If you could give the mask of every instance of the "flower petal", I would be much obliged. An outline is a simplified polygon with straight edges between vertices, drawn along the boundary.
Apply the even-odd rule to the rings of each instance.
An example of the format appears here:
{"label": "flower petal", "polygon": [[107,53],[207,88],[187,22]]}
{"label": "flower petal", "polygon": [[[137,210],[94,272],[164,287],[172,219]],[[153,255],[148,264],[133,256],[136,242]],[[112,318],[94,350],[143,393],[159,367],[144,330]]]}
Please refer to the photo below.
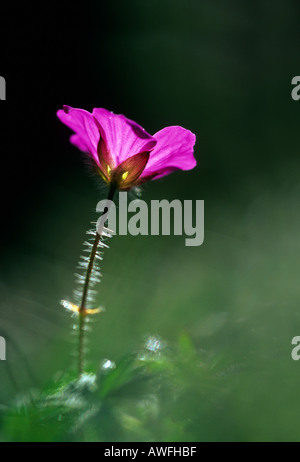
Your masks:
{"label": "flower petal", "polygon": [[99,125],[98,128],[108,150],[114,161],[115,166],[117,166],[129,158],[139,153],[153,149],[156,144],[156,140],[141,127],[133,121],[120,114],[115,114],[103,108],[94,108],[93,114]]}
{"label": "flower petal", "polygon": [[80,150],[84,152],[88,152],[89,149],[87,144],[86,144],[85,140],[78,135],[76,134],[72,134],[70,138],[70,142]]}
{"label": "flower petal", "polygon": [[58,118],[66,125],[74,131],[76,135],[71,136],[70,141],[77,147],[90,155],[96,162],[99,166],[99,162],[97,152],[97,147],[100,136],[99,129],[95,120],[92,114],[86,110],[74,108],[68,106],[64,106],[63,109],[58,111],[57,114]]}
{"label": "flower petal", "polygon": [[157,141],[156,146],[150,154],[149,160],[142,174],[140,179],[144,181],[151,179],[158,178],[166,175],[177,169],[184,170],[190,170],[196,166],[196,160],[194,156],[193,149],[196,139],[195,135],[190,131],[178,126],[172,126],[162,129],[153,136]]}

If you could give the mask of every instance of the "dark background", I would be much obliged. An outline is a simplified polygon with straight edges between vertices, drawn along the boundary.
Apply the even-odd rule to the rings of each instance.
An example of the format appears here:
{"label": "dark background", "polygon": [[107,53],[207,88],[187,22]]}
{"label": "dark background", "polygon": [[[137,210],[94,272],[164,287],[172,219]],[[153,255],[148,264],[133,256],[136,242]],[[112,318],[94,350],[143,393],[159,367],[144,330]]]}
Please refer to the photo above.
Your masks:
{"label": "dark background", "polygon": [[[66,140],[68,132],[56,122],[55,111],[64,104],[91,109],[96,106],[106,107],[136,119],[150,131],[155,132],[163,126],[177,123],[188,127],[198,135],[197,156],[200,162],[198,171],[178,178],[204,195],[207,191],[215,196],[232,196],[237,190],[251,188],[251,177],[263,182],[274,183],[282,166],[292,165],[299,155],[295,148],[298,107],[289,98],[291,89],[290,82],[297,70],[299,35],[299,3],[292,0],[286,3],[274,1],[271,8],[268,2],[238,1],[215,2],[201,1],[159,1],[139,2],[88,2],[84,5],[70,7],[63,4],[37,7],[21,5],[17,10],[7,8],[2,16],[1,39],[1,71],[7,81],[7,102],[1,105],[1,143],[4,176],[13,179],[3,188],[7,195],[19,197],[25,214],[30,213],[34,204],[56,181],[81,168],[79,157]],[[6,207],[10,219],[14,219],[15,213],[10,206]]]}
{"label": "dark background", "polygon": [[[73,274],[89,222],[93,219],[96,202],[103,197],[101,188],[84,167],[81,154],[68,142],[70,131],[56,119],[56,111],[64,104],[87,109],[102,107],[125,114],[153,133],[168,125],[182,125],[197,135],[195,154],[199,165],[191,172],[179,172],[145,186],[144,199],[205,199],[205,243],[200,248],[184,248],[183,237],[115,238],[105,259],[105,277],[100,290],[108,311],[92,332],[90,360],[95,365],[100,356],[115,358],[125,349],[136,345],[144,335],[153,331],[172,343],[183,330],[189,333],[198,347],[227,356],[230,366],[244,370],[232,387],[228,407],[236,419],[240,439],[298,438],[295,423],[299,407],[297,391],[299,368],[290,356],[292,337],[300,334],[299,303],[299,136],[300,104],[291,99],[291,79],[299,74],[300,6],[298,1],[263,1],[159,0],[129,1],[116,0],[112,2],[84,2],[81,6],[59,3],[7,7],[1,15],[0,73],[7,81],[7,101],[0,101],[1,203],[1,287],[0,325],[8,343],[9,360],[1,365],[1,393],[4,403],[12,393],[7,365],[12,369],[21,388],[30,384],[19,349],[29,362],[40,385],[59,368],[66,368],[71,354],[70,321],[57,302],[73,292]],[[220,436],[227,425],[219,426]],[[235,429],[228,439],[235,439]],[[217,412],[210,418],[219,420]]]}

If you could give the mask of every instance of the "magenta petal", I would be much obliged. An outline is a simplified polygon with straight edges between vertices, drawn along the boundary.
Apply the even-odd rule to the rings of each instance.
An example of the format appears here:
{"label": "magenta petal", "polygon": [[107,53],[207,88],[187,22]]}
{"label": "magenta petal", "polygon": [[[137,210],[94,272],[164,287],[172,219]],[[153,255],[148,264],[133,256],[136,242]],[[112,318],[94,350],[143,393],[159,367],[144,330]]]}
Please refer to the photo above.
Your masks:
{"label": "magenta petal", "polygon": [[166,175],[177,169],[184,170],[190,170],[196,166],[196,161],[194,156],[193,149],[196,139],[195,135],[190,131],[179,126],[172,126],[162,129],[153,136],[157,140],[157,144],[151,153],[147,164],[140,178],[145,180],[147,177],[158,178]]}
{"label": "magenta petal", "polygon": [[97,152],[97,147],[99,140],[100,136],[99,129],[95,120],[92,114],[85,110],[73,108],[69,106],[64,106],[64,109],[58,111],[57,114],[58,117],[61,121],[75,132],[75,135],[71,135],[70,141],[76,146],[83,151],[86,152],[99,164]]}
{"label": "magenta petal", "polygon": [[84,152],[88,152],[89,150],[88,146],[85,140],[78,135],[76,134],[70,136],[70,142],[80,150]]}
{"label": "magenta petal", "polygon": [[114,160],[115,166],[117,166],[132,156],[145,151],[150,151],[156,144],[156,140],[141,127],[138,124],[122,115],[113,113],[103,108],[95,108],[92,113],[99,124],[98,128],[106,144],[106,146]]}

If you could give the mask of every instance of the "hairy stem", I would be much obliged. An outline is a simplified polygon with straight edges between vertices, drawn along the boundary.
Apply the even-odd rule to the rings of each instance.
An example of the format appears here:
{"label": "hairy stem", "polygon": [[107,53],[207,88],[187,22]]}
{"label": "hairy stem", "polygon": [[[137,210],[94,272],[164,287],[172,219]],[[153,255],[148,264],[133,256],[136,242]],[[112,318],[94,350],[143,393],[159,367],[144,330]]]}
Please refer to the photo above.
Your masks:
{"label": "hairy stem", "polygon": [[[79,311],[79,349],[78,368],[79,378],[82,374],[84,369],[84,340],[85,322],[85,318],[86,302],[87,302],[90,283],[92,272],[94,265],[98,247],[102,234],[105,222],[103,221],[101,225],[97,230],[90,257],[85,279],[83,291],[82,298]],[[108,201],[112,201],[116,188],[114,185],[111,185],[108,196]],[[109,211],[107,206],[103,212],[103,215]]]}

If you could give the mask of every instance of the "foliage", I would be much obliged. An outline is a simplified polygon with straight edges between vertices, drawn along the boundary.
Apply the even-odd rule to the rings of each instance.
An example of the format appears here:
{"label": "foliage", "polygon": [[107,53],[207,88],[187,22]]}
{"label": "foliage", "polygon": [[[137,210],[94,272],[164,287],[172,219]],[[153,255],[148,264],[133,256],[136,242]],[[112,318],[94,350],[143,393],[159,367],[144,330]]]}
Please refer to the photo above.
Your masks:
{"label": "foliage", "polygon": [[[152,441],[166,440],[171,441],[195,440],[199,425],[199,418],[203,417],[207,403],[205,397],[205,391],[218,386],[220,376],[218,362],[204,359],[195,349],[189,337],[183,334],[175,347],[169,347],[159,338],[149,337],[143,347],[134,354],[124,355],[116,364],[108,360],[103,361],[100,371],[96,374],[89,372],[78,379],[70,372],[57,377],[43,390],[30,390],[22,395],[8,408],[1,411],[1,439],[7,441]],[[195,407],[195,399],[202,404]]]}

